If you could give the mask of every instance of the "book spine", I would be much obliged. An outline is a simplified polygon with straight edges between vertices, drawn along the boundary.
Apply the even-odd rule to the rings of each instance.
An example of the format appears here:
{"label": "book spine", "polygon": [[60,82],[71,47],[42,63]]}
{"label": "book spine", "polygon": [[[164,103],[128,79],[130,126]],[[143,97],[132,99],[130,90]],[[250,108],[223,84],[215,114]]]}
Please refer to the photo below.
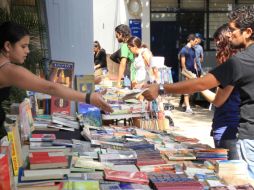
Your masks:
{"label": "book spine", "polygon": [[13,130],[12,130],[8,132],[8,141],[9,139],[11,146],[10,144],[11,148],[11,157],[13,168],[14,175],[16,176],[18,175],[19,165],[17,154],[16,147],[15,148],[15,143],[14,143],[15,141],[13,133]]}

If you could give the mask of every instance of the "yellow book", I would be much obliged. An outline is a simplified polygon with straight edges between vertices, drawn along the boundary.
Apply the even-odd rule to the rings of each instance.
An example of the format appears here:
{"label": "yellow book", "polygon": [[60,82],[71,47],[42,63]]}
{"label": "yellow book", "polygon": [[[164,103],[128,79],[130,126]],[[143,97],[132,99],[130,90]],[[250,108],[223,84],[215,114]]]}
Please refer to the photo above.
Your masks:
{"label": "yellow book", "polygon": [[8,132],[8,139],[10,143],[11,149],[11,156],[13,168],[14,174],[16,176],[18,175],[18,171],[19,167],[18,163],[16,150],[14,142],[13,134],[12,130]]}
{"label": "yellow book", "polygon": [[18,174],[19,166],[20,168],[23,164],[23,161],[21,149],[21,145],[20,140],[18,128],[18,122],[17,120],[16,124],[10,126],[8,132],[8,139],[10,143],[11,149],[11,156],[13,168],[14,174],[16,177]]}

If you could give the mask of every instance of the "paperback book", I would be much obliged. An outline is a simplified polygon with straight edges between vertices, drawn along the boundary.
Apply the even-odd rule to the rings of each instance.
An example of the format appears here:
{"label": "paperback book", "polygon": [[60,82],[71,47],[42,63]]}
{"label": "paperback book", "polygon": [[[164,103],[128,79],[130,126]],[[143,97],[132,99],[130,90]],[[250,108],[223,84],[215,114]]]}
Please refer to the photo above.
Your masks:
{"label": "paperback book", "polygon": [[[53,82],[61,84],[67,87],[72,88],[73,80],[74,67],[74,63],[72,62],[66,62],[62,61],[52,60],[50,66],[51,64],[50,71],[49,80]],[[69,115],[70,113],[70,102],[69,100],[65,100],[61,98],[53,96],[51,96],[51,114],[56,113],[63,113]]]}

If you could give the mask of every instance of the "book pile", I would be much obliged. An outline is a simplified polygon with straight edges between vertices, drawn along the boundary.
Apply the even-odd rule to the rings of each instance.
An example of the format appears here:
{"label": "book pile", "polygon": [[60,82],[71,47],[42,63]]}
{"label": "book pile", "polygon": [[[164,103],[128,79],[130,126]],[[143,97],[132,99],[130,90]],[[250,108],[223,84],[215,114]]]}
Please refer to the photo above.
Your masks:
{"label": "book pile", "polygon": [[[29,135],[30,145],[29,156],[23,167],[19,167],[18,184],[18,189],[50,189],[54,190],[59,189],[108,189],[151,189],[149,188],[164,190],[169,189],[178,190],[183,189],[194,190],[223,187],[227,187],[220,177],[222,176],[224,181],[228,174],[233,174],[237,177],[247,173],[247,166],[237,162],[233,165],[234,162],[227,162],[223,160],[227,158],[227,150],[223,149],[214,149],[202,144],[198,143],[197,139],[184,137],[176,134],[172,134],[163,133],[159,131],[153,132],[128,126],[115,126],[115,125],[99,127],[85,125],[83,129],[83,135],[89,141],[57,139],[58,135],[47,133],[35,134]],[[64,119],[73,120],[60,114],[54,114],[54,119],[62,122],[62,125],[66,125]],[[2,160],[6,157],[0,153],[0,168],[3,168]],[[74,127],[75,123],[67,127],[74,129],[80,129]],[[241,181],[241,184],[247,184],[247,181]],[[215,168],[216,173],[210,168]],[[236,185],[231,180],[230,184]],[[16,152],[20,152],[18,146]],[[18,128],[12,128],[11,131]],[[80,124],[73,118],[78,123],[76,127]]]}
{"label": "book pile", "polygon": [[227,160],[227,154],[228,150],[226,149],[210,148],[212,149],[208,149],[198,150],[196,152],[196,156],[197,160]]}
{"label": "book pile", "polygon": [[139,150],[137,151],[136,149],[137,157],[137,162],[136,164],[138,167],[147,165],[151,165],[166,164],[166,162],[162,157],[159,151],[153,150]]}
{"label": "book pile", "polygon": [[186,150],[169,151],[168,151],[164,153],[166,156],[168,160],[196,160],[196,158],[194,154],[190,151],[186,149]]}
{"label": "book pile", "polygon": [[253,186],[249,184],[244,184],[246,185],[240,185],[232,186],[232,185],[220,187],[211,187],[210,190],[254,190],[254,187]]}
{"label": "book pile", "polygon": [[129,182],[143,184],[148,184],[149,182],[148,178],[146,174],[147,173],[141,172],[132,172],[122,171],[118,171],[106,169],[104,170],[105,178],[105,179],[110,180],[125,182]]}
{"label": "book pile", "polygon": [[72,116],[64,114],[58,113],[54,113],[52,116],[52,122],[58,124],[62,125],[66,127],[77,129],[81,128],[80,127],[80,125],[76,118]]}
{"label": "book pile", "polygon": [[205,175],[211,173],[215,172],[213,171],[215,170],[212,170],[206,167],[203,163],[204,162],[199,163],[201,162],[191,161],[184,161],[183,165],[184,171],[185,174],[189,177],[193,177],[197,174],[201,175]]}
{"label": "book pile", "polygon": [[221,178],[222,177],[229,174],[227,173],[230,173],[232,175],[246,175],[248,173],[248,169],[247,164],[245,161],[241,160],[217,160],[215,166],[215,170]]}
{"label": "book pile", "polygon": [[148,177],[153,187],[154,188],[158,190],[177,190],[175,189],[182,190],[203,190],[203,185],[199,182],[192,178],[188,178],[185,174],[181,174],[163,173],[155,173],[151,172],[153,173],[149,173]]}
{"label": "book pile", "polygon": [[120,151],[111,152],[109,153],[99,154],[99,160],[102,162],[108,162],[112,163],[116,165],[123,165],[132,164],[136,164],[137,160],[137,155],[135,151],[122,151],[118,150]]}
{"label": "book pile", "polygon": [[68,162],[67,158],[63,152],[59,151],[60,152],[33,152],[29,153],[29,157],[30,169],[40,169],[57,168],[64,168],[68,166]]}

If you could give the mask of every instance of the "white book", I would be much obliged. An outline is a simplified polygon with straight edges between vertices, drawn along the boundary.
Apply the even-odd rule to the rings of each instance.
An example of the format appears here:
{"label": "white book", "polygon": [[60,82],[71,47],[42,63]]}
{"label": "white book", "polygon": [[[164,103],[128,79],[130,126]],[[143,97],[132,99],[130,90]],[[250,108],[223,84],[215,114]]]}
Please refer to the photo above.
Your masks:
{"label": "white book", "polygon": [[28,177],[33,176],[39,176],[52,175],[56,175],[58,174],[63,175],[68,174],[66,175],[70,174],[70,169],[66,168],[63,169],[59,168],[60,169],[56,168],[58,169],[49,169],[29,170],[28,169],[24,170],[24,176]]}
{"label": "white book", "polygon": [[30,149],[52,149],[50,148],[55,149],[63,149],[67,147],[63,146],[54,146],[53,147],[52,142],[30,142]]}
{"label": "white book", "polygon": [[52,128],[64,130],[69,131],[74,131],[75,129],[74,128],[64,127],[63,125],[59,124],[51,124],[46,127],[51,128]]}

